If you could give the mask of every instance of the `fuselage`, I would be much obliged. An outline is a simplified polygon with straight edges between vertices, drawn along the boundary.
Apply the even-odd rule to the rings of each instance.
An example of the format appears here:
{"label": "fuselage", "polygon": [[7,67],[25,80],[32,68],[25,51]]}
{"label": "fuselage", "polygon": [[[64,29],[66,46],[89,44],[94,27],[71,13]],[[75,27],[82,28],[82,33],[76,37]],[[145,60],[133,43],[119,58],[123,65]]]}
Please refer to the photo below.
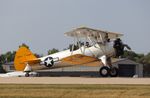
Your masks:
{"label": "fuselage", "polygon": [[45,56],[41,58],[38,58],[42,61],[43,61],[48,57],[56,58],[60,60],[67,57],[72,56],[70,55],[80,54],[93,57],[98,58],[104,55],[112,56],[114,53],[113,42],[108,42],[104,44],[101,43],[97,43],[93,45],[88,47],[84,46],[82,46],[78,49],[74,51],[70,51],[70,49],[58,52],[47,56]]}

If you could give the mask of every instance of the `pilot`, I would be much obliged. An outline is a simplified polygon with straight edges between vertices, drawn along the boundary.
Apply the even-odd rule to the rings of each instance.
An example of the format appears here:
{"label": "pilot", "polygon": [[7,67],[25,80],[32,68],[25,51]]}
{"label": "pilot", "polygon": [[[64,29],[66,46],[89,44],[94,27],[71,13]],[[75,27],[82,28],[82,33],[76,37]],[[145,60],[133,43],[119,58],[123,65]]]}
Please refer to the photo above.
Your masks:
{"label": "pilot", "polygon": [[86,47],[90,47],[89,42],[87,42],[85,43]]}
{"label": "pilot", "polygon": [[114,45],[113,46],[115,50],[116,55],[114,55],[118,58],[120,57],[124,54],[124,50],[125,46],[128,50],[132,50],[131,49],[127,44],[123,44],[122,40],[119,38],[118,38],[114,41]]}
{"label": "pilot", "polygon": [[105,43],[110,42],[110,40],[107,32],[104,38],[106,40],[104,41]]}

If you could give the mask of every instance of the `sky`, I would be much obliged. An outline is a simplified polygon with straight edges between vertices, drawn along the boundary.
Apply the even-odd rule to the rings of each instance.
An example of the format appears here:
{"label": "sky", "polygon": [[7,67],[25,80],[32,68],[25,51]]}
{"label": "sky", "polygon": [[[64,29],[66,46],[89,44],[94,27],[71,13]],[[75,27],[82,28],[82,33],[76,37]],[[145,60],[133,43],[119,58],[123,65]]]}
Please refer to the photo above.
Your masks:
{"label": "sky", "polygon": [[150,46],[149,42],[150,36],[150,0],[0,0],[0,53],[5,53],[9,51],[17,50],[19,45],[26,43],[34,53],[47,54],[48,49],[56,48],[62,50],[68,46],[73,40],[68,37],[64,36],[64,33],[78,27],[84,26],[92,28],[110,31],[115,32],[119,32],[124,34],[123,41],[130,46],[132,50],[138,53],[146,53],[150,52]]}

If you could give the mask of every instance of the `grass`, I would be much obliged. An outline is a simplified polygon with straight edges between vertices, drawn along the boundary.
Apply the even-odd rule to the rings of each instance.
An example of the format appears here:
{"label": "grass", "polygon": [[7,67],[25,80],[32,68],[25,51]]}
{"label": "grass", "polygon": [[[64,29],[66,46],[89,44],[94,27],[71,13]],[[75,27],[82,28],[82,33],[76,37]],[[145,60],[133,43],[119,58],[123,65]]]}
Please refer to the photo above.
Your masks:
{"label": "grass", "polygon": [[0,98],[150,98],[150,85],[75,85],[77,84],[73,85],[30,85],[24,84],[26,85],[18,84],[0,84]]}

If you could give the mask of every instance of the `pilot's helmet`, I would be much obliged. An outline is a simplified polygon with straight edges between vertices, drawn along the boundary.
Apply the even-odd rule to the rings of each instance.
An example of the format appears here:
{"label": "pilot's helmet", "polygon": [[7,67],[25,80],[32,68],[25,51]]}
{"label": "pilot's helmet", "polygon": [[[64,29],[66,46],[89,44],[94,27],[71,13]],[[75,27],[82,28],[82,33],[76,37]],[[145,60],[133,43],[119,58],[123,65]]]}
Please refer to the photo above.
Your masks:
{"label": "pilot's helmet", "polygon": [[119,38],[115,39],[119,42],[122,40]]}

